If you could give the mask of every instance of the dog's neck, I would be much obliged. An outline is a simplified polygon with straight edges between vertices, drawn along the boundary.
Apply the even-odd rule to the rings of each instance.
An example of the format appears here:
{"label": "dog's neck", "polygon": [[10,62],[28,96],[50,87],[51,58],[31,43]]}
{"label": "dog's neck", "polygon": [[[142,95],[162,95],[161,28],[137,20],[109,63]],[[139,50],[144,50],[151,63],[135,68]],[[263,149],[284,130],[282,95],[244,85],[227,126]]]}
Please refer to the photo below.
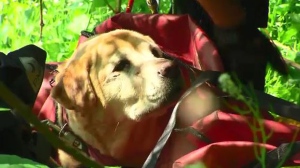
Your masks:
{"label": "dog's neck", "polygon": [[111,114],[109,115],[102,114],[98,117],[94,115],[89,116],[88,114],[97,113],[96,111],[91,111],[84,113],[72,111],[68,111],[69,125],[73,132],[83,139],[86,143],[95,148],[103,155],[113,158],[117,163],[123,166],[137,167],[141,167],[141,166],[155,145],[157,141],[161,135],[165,127],[167,122],[170,115],[169,113],[159,117],[152,117],[146,118],[140,121],[133,121],[129,119],[117,120],[114,119]]}

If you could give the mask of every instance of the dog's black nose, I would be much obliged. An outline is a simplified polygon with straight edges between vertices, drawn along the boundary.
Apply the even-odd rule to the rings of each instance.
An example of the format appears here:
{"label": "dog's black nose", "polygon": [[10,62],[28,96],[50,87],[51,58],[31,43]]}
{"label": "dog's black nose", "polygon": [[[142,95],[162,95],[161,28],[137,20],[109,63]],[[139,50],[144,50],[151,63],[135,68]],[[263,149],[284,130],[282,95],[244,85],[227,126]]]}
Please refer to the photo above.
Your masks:
{"label": "dog's black nose", "polygon": [[172,78],[177,76],[178,74],[179,76],[180,71],[178,65],[178,64],[173,61],[167,60],[169,61],[165,61],[160,63],[158,72],[157,72],[159,76],[164,77]]}

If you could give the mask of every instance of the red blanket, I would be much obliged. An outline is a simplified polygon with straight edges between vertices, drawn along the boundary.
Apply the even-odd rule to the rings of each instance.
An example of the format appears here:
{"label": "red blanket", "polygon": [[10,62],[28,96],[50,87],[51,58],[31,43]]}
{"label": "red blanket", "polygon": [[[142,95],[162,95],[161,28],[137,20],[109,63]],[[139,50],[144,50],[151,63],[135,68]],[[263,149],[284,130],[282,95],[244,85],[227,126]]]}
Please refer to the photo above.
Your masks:
{"label": "red blanket", "polygon": [[[193,151],[182,156],[174,163],[167,164],[166,167],[174,166],[175,167],[183,167],[188,164],[201,162],[207,167],[221,167],[228,168],[245,166],[255,159],[257,155],[255,149],[262,149],[271,150],[285,142],[290,142],[294,140],[300,140],[298,132],[298,128],[273,121],[271,117],[262,121],[262,130],[271,135],[266,141],[263,141],[260,131],[253,131],[248,124],[256,121],[251,115],[246,117],[229,111],[219,110],[203,118],[195,118],[193,127],[203,133],[214,142],[210,144],[207,144],[188,136],[186,138],[195,145]],[[134,30],[152,37],[161,48],[164,51],[201,70],[210,70],[223,71],[223,67],[216,49],[212,43],[201,29],[195,25],[191,19],[186,15],[181,16],[167,15],[157,15],[137,14],[121,13],[107,20],[95,28],[95,33],[98,34],[110,31],[116,29],[127,29]],[[53,112],[54,111],[53,100],[48,96],[51,89],[49,82],[52,75],[46,70],[44,81],[36,102],[34,106],[34,111],[42,119],[47,118],[53,121],[55,119]],[[172,151],[179,150],[181,148],[171,149],[166,147],[162,153],[162,158],[156,167],[164,167],[163,165]],[[290,163],[299,163],[300,157],[295,157]],[[79,44],[87,38],[81,35]],[[186,117],[193,112],[186,111]],[[168,141],[176,141],[176,139],[172,138]],[[254,137],[259,137],[255,141]]]}

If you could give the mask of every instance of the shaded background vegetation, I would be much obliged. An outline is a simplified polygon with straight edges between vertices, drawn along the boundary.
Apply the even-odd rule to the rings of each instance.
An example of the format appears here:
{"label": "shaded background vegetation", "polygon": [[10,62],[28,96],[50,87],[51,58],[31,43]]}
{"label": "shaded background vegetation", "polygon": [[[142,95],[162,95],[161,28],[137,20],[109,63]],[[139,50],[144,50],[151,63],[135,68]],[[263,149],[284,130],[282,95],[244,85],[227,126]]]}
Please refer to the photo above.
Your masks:
{"label": "shaded background vegetation", "polygon": [[[28,44],[34,44],[46,50],[48,55],[47,62],[56,61],[62,61],[70,56],[77,44],[80,33],[80,31],[85,30],[91,31],[95,26],[114,14],[112,10],[107,5],[104,0],[43,0],[43,21],[45,25],[43,29],[42,39],[40,36],[40,4],[38,0],[0,0],[0,51],[6,53]],[[300,0],[270,0],[269,23],[268,28],[261,30],[267,33],[274,42],[279,46],[284,57],[295,62],[300,63],[300,30]],[[300,104],[300,71],[290,66],[290,74],[288,78],[281,77],[281,76],[269,68],[266,78],[266,91],[271,94],[284,99]],[[132,13],[150,13],[145,0],[136,0]],[[160,0],[160,13],[168,13],[170,5],[170,0]],[[127,1],[122,0],[121,11],[125,11]],[[108,0],[113,8],[116,6],[116,2],[112,0]]]}
{"label": "shaded background vegetation", "polygon": [[[43,20],[45,25],[43,29],[43,36],[40,40],[40,5],[38,0],[0,0],[0,50],[5,53],[19,48],[25,45],[33,43],[47,51],[48,55],[47,61],[62,61],[71,55],[76,45],[81,30],[92,30],[95,26],[114,14],[109,8],[105,0],[43,0]],[[268,33],[270,37],[280,48],[285,58],[300,63],[300,41],[300,2],[297,0],[270,0],[269,22],[268,29],[261,30]],[[278,97],[300,104],[300,71],[294,68],[290,68],[290,75],[287,79],[282,77],[272,70],[268,69],[266,88],[267,92]],[[150,13],[145,0],[135,1],[132,13]],[[170,6],[170,0],[160,0],[160,13],[167,13]],[[122,0],[121,11],[125,11],[127,1]],[[117,1],[109,1],[110,6],[115,7]]]}

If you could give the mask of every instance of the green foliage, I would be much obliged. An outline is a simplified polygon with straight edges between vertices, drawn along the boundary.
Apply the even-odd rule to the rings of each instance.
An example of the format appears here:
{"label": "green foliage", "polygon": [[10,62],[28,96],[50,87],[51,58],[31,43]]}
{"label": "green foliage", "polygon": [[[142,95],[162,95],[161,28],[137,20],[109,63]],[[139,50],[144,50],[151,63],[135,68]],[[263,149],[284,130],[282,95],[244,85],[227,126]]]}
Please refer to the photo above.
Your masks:
{"label": "green foliage", "polygon": [[39,163],[33,161],[13,155],[0,155],[0,167],[3,168],[35,168],[48,168],[48,166],[43,165]]}
{"label": "green foliage", "polygon": [[[69,57],[72,53],[77,44],[81,30],[92,30],[94,26],[100,23],[114,14],[107,6],[107,1],[111,7],[115,9],[116,1],[76,0],[43,0],[43,20],[45,25],[43,29],[42,39],[40,39],[40,8],[39,1],[35,0],[30,1],[24,0],[2,0],[0,3],[0,47],[1,51],[6,53],[19,48],[27,44],[33,43],[47,51],[48,54],[47,61],[61,61]],[[270,5],[269,26],[266,30],[270,36],[280,47],[284,57],[299,63],[300,61],[300,54],[297,54],[300,48],[299,38],[300,40],[300,2],[296,0],[270,0]],[[271,94],[284,99],[300,104],[300,72],[294,68],[290,68],[290,76],[286,79],[269,68],[266,78],[266,91]],[[151,13],[144,1],[135,1],[133,8],[133,13]],[[166,0],[161,0],[160,5],[161,13],[167,13],[171,4]],[[127,1],[122,1],[121,7],[121,11],[125,11]]]}
{"label": "green foliage", "polygon": [[184,168],[206,168],[206,167],[203,163],[199,162],[200,163],[190,164],[192,165],[188,165]]}
{"label": "green foliage", "polygon": [[[299,44],[300,36],[300,2],[297,0],[270,0],[269,21],[267,31],[271,37],[279,47],[284,57],[295,62],[300,63],[300,53],[299,55],[300,47],[300,42]],[[300,71],[292,67],[289,67],[289,75],[287,78],[283,77],[277,73],[269,69],[267,73],[266,80],[266,91],[273,95],[295,103],[300,104]]]}
{"label": "green foliage", "polygon": [[2,112],[6,112],[10,109],[0,107],[0,113]]}
{"label": "green foliage", "polygon": [[[47,61],[61,61],[71,56],[72,52],[76,47],[81,30],[92,30],[94,26],[100,23],[114,14],[108,7],[106,2],[116,10],[116,0],[43,0],[43,20],[44,24],[42,38],[40,38],[40,5],[38,0],[0,0],[0,51],[5,53],[20,48],[25,45],[30,44],[34,44],[46,50],[48,54]],[[269,35],[276,43],[279,46],[284,57],[294,61],[300,63],[300,53],[297,52],[300,50],[300,2],[297,0],[270,0],[269,25],[266,30]],[[294,68],[290,67],[290,73],[289,77],[283,77],[269,67],[266,78],[266,91],[271,94],[284,99],[300,104],[300,71]],[[137,13],[151,13],[147,6],[145,0],[138,1],[136,0],[132,12]],[[160,0],[160,5],[161,13],[168,13],[170,5],[170,0]],[[5,156],[0,156],[0,163],[6,162],[9,165],[12,158],[15,163],[19,162],[20,158]],[[122,1],[121,7],[121,11],[125,11],[127,1]]]}
{"label": "green foliage", "polygon": [[[12,50],[14,50],[28,44],[34,44],[46,50],[48,55],[47,61],[61,61],[69,57],[72,53],[77,44],[80,33],[83,30],[92,30],[97,25],[114,14],[108,7],[105,0],[43,0],[43,20],[44,24],[42,36],[40,40],[40,6],[39,1],[35,0],[28,1],[26,0],[1,0],[0,3],[0,51],[6,53]],[[145,1],[136,1],[132,12],[137,13],[141,12],[145,13],[149,13],[150,11],[147,6]],[[166,11],[170,5],[167,0],[163,0],[161,3],[162,10]],[[127,1],[123,1],[121,5],[121,11],[125,11]],[[106,1],[114,8],[116,4],[116,1]]]}

